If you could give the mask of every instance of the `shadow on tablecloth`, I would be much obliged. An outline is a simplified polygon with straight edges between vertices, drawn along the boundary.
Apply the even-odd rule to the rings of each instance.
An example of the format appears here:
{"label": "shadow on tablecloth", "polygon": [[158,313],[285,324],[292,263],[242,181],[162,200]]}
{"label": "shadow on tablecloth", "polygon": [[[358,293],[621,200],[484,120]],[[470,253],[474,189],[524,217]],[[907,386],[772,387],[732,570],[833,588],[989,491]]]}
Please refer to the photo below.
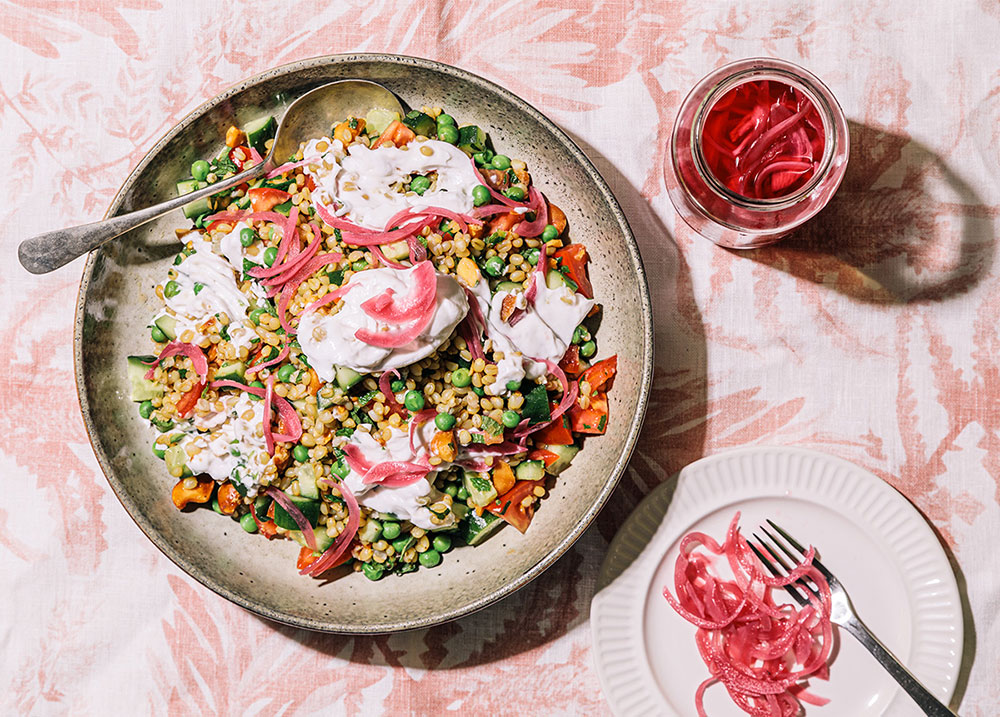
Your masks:
{"label": "shadow on tablecloth", "polygon": [[885,304],[939,301],[964,293],[990,273],[994,254],[993,221],[999,209],[985,205],[975,191],[945,161],[918,142],[906,136],[855,122],[849,122],[851,148],[847,172],[840,188],[826,209],[776,245],[740,253],[748,258],[860,301]]}

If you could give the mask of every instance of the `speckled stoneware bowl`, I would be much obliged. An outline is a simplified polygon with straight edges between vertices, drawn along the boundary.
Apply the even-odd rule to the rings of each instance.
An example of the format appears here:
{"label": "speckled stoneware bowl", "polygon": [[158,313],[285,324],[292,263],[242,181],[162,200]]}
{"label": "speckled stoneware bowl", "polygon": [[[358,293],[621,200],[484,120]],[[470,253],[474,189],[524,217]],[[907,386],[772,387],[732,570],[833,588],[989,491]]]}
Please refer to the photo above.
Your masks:
{"label": "speckled stoneware bowl", "polygon": [[598,300],[605,306],[599,338],[600,356],[619,354],[619,371],[610,399],[611,423],[606,435],[590,439],[572,467],[561,475],[524,536],[508,526],[476,548],[453,549],[439,567],[373,583],[358,573],[323,581],[299,576],[294,565],[300,547],[290,541],[270,541],[244,532],[237,523],[204,509],[181,513],[170,502],[171,478],[149,449],[154,436],[129,398],[125,356],[150,352],[148,323],[160,305],[152,290],[180,248],[173,229],[187,225],[179,211],[121,237],[88,256],[79,295],[75,331],[75,367],[82,413],[99,463],[127,512],[160,550],[195,579],[244,608],[276,621],[315,630],[350,633],[389,632],[437,624],[478,610],[524,586],[563,554],[596,516],[617,483],[633,450],[645,411],[652,366],[651,312],[646,280],[634,236],[608,186],[578,147],[546,117],[511,93],[468,72],[426,60],[382,55],[354,55],[317,58],[270,70],[238,84],[195,110],[156,144],[127,179],[110,207],[109,216],[156,203],[173,196],[176,179],[187,175],[191,161],[217,151],[227,128],[270,113],[280,117],[286,105],[308,89],[341,78],[364,78],[384,84],[410,106],[444,105],[463,123],[476,123],[488,131],[506,154],[526,159],[539,188],[568,214],[571,236],[587,245],[592,261],[590,269]]}

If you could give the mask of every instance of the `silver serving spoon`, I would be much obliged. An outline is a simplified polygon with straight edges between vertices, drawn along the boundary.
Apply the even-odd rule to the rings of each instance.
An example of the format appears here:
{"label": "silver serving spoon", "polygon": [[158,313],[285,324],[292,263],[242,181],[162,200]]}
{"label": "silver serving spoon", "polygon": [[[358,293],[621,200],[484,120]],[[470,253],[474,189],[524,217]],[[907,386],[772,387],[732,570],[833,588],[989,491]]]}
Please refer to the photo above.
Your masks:
{"label": "silver serving spoon", "polygon": [[45,233],[23,241],[18,248],[19,261],[30,273],[41,274],[52,271],[111,240],[168,212],[200,199],[216,194],[254,179],[272,170],[297,152],[301,143],[313,138],[328,135],[333,125],[348,116],[364,117],[370,109],[381,108],[404,115],[403,107],[395,95],[377,83],[361,80],[341,80],[324,85],[306,93],[289,106],[279,124],[270,150],[262,163],[226,179],[190,193],[148,208],[85,225]]}

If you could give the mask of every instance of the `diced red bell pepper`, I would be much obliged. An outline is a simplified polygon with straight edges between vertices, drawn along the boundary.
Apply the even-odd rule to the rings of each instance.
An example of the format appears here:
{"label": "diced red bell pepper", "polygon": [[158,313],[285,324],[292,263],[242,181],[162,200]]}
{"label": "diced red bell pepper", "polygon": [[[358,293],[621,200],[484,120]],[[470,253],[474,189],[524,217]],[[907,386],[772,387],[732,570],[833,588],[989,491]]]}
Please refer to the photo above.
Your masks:
{"label": "diced red bell pepper", "polygon": [[544,449],[537,449],[530,452],[527,456],[529,460],[542,460],[547,468],[559,459],[559,456],[554,452]]}
{"label": "diced red bell pepper", "polygon": [[589,384],[591,393],[607,388],[609,381],[616,375],[617,369],[617,354],[593,365],[582,373],[580,377],[580,383],[585,382]]}
{"label": "diced red bell pepper", "polygon": [[296,566],[298,570],[302,570],[316,562],[320,556],[316,554],[310,548],[303,546],[300,551],[297,561]]}
{"label": "diced red bell pepper", "polygon": [[[533,493],[535,487],[544,485],[544,480],[522,481],[517,482],[512,488],[490,505],[486,509],[509,523],[521,533],[525,532],[533,518],[535,501]],[[532,499],[528,505],[524,505],[525,499],[531,495]]]}
{"label": "diced red bell pepper", "polygon": [[205,387],[205,383],[200,383],[185,393],[177,403],[175,407],[178,413],[182,417],[186,417],[195,406],[201,395]]}
{"label": "diced red bell pepper", "polygon": [[560,360],[559,365],[569,378],[576,378],[584,369],[584,364],[580,361],[579,346],[575,344],[571,344],[568,348],[563,358]]}
{"label": "diced red bell pepper", "polygon": [[594,298],[593,289],[587,273],[587,265],[589,258],[585,245],[579,244],[570,244],[557,250],[554,255],[558,265],[565,268],[565,275],[577,285],[579,293],[588,298]]}
{"label": "diced red bell pepper", "polygon": [[260,212],[269,211],[278,205],[283,203],[292,197],[289,193],[272,187],[259,187],[250,189],[247,193],[250,198],[252,208],[254,212]]}
{"label": "diced red bell pepper", "polygon": [[535,433],[535,440],[539,443],[555,445],[571,445],[574,441],[572,433],[571,433],[567,416],[565,414],[552,421],[549,425]]}
{"label": "diced red bell pepper", "polygon": [[581,408],[577,402],[568,410],[571,427],[574,433],[595,434],[602,434],[606,432],[608,417],[608,409],[607,396],[605,392],[601,391],[591,397],[588,409]]}

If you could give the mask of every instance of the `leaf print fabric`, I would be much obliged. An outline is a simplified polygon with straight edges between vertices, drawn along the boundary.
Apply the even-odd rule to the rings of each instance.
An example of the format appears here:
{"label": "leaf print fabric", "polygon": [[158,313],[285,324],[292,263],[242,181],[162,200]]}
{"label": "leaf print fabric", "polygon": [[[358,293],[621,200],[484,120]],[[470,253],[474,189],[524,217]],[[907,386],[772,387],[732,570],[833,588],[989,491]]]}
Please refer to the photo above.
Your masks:
{"label": "leaf print fabric", "polygon": [[[597,571],[610,539],[641,497],[687,463],[718,450],[750,444],[801,445],[838,455],[871,470],[906,494],[934,525],[961,570],[976,631],[961,714],[978,717],[1000,714],[1000,578],[993,545],[1000,530],[1000,266],[996,253],[1000,192],[1000,72],[995,51],[1000,15],[994,3],[906,3],[699,2],[695,0],[513,0],[509,2],[308,2],[304,0],[177,3],[149,0],[0,0],[0,152],[6,161],[3,246],[9,264],[0,284],[0,470],[6,495],[0,506],[0,682],[1,714],[299,715],[610,714],[592,666],[588,613]],[[392,636],[350,638],[301,632],[259,620],[193,582],[141,537],[101,476],[84,431],[72,383],[72,316],[82,259],[47,277],[33,277],[12,264],[18,241],[32,234],[100,218],[124,177],[160,136],[196,106],[247,75],[313,55],[351,52],[386,52],[434,58],[495,80],[542,110],[583,146],[609,180],[638,236],[649,275],[656,326],[656,366],[646,426],[623,482],[595,524],[561,561],[530,585],[492,608],[448,625]],[[831,205],[795,235],[775,246],[744,253],[726,252],[695,235],[674,212],[662,186],[666,143],[677,107],[697,79],[719,64],[757,55],[778,56],[806,66],[833,89],[851,121],[852,150],[847,178]]]}

